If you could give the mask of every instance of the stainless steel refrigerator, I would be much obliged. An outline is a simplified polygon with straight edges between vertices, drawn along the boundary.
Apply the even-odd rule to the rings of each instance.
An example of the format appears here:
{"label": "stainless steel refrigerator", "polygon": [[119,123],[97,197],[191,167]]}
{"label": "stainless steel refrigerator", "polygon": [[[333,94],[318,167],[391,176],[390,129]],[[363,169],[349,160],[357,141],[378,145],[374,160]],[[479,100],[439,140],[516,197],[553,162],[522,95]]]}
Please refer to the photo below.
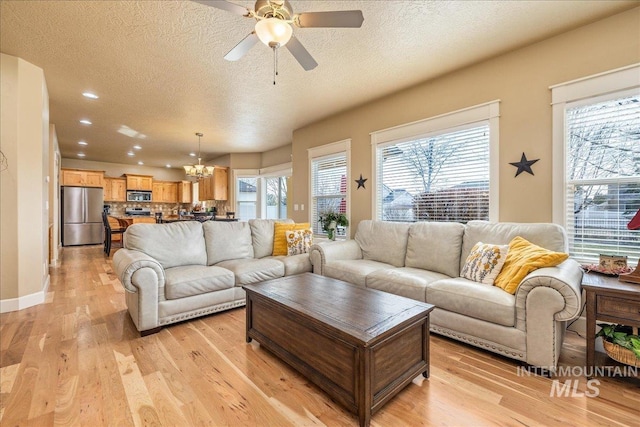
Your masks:
{"label": "stainless steel refrigerator", "polygon": [[61,206],[62,208],[61,216],[63,225],[62,228],[62,242],[63,246],[95,244],[103,243],[103,231],[104,227],[102,222],[103,200],[103,188],[75,187],[64,186],[61,190],[62,200]]}

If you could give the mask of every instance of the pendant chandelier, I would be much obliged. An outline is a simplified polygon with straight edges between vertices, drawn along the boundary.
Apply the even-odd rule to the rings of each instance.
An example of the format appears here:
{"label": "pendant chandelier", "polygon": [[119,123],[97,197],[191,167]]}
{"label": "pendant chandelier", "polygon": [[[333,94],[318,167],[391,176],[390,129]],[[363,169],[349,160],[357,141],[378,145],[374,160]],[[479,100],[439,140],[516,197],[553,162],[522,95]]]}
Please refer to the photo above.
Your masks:
{"label": "pendant chandelier", "polygon": [[198,165],[185,165],[184,167],[187,177],[191,177],[200,178],[208,177],[212,175],[214,171],[214,166],[206,166],[201,164],[200,146],[201,144],[200,140],[203,134],[199,132],[195,133],[195,135],[198,136]]}

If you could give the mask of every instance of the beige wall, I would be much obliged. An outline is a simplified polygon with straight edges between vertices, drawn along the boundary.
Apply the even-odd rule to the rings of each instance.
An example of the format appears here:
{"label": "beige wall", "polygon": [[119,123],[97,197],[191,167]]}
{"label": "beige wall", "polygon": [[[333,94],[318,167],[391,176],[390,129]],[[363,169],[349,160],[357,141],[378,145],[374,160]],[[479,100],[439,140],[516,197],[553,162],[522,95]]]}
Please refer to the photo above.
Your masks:
{"label": "beige wall", "polygon": [[[548,222],[552,217],[551,187],[552,183],[551,106],[551,93],[548,86],[640,62],[640,7],[628,11],[429,81],[297,130],[293,134],[293,179],[296,183],[291,204],[309,204],[307,149],[341,140],[351,138],[351,175],[372,178],[371,132],[435,116],[494,100],[500,99],[499,198],[499,221]],[[351,181],[352,225],[371,217],[372,186],[356,191],[356,184]],[[523,151],[531,159],[541,159],[533,167],[535,175],[523,174],[514,179],[515,168],[508,164],[519,160]],[[294,220],[308,221],[308,209],[303,212],[294,212]]]}
{"label": "beige wall", "polygon": [[61,159],[55,126],[52,123],[49,127],[49,216],[49,226],[52,230],[52,237],[51,241],[52,249],[49,263],[54,266],[58,264],[59,257],[60,241],[60,220],[59,216],[60,210],[60,199],[59,184]]}
{"label": "beige wall", "polygon": [[262,153],[261,164],[261,168],[280,165],[291,162],[292,154],[292,144],[288,144],[281,147],[267,151]]}
{"label": "beige wall", "polygon": [[13,56],[0,53],[0,148],[7,157],[8,169],[0,173],[0,298],[3,310],[20,308],[40,302],[43,296],[42,292],[48,281],[48,231],[49,216],[47,208],[49,199],[47,178],[49,165],[49,109],[47,89],[42,69]]}

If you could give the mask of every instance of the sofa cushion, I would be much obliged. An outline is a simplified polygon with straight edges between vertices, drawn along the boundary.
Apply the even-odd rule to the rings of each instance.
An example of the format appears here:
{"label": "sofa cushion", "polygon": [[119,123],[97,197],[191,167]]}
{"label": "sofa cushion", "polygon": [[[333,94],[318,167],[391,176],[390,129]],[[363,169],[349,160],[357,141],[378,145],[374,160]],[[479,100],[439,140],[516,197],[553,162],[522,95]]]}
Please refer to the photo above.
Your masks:
{"label": "sofa cushion", "polygon": [[216,265],[232,271],[235,275],[235,285],[238,286],[255,283],[284,276],[284,264],[276,259],[267,258],[261,259],[252,259],[230,260],[222,262]]}
{"label": "sofa cushion", "polygon": [[327,263],[323,268],[323,275],[329,277],[345,281],[359,286],[364,288],[366,285],[366,276],[377,270],[394,268],[392,265],[370,260],[345,260],[343,261],[332,261]]}
{"label": "sofa cushion", "polygon": [[437,280],[448,278],[448,276],[440,273],[421,269],[406,267],[401,268],[385,269],[375,271],[366,276],[366,287],[383,291],[417,300],[424,302],[426,297],[426,288],[428,284]]}
{"label": "sofa cushion", "polygon": [[462,238],[465,226],[461,223],[449,222],[418,222],[411,225],[409,229],[405,266],[418,268],[438,272],[453,277],[459,276],[460,268],[460,257],[462,245]]}
{"label": "sofa cushion", "polygon": [[459,277],[486,284],[492,285],[502,269],[507,257],[507,253],[509,249],[509,245],[497,245],[486,243],[478,242],[473,248],[466,260]]}
{"label": "sofa cushion", "polygon": [[196,221],[182,221],[168,224],[134,224],[128,227],[124,235],[124,246],[128,249],[141,251],[158,261],[166,269],[177,266],[192,265],[207,265],[207,256],[202,224]]}
{"label": "sofa cushion", "polygon": [[[272,255],[273,248],[274,226],[276,220],[270,219],[253,219],[248,221],[250,225],[255,258],[261,258]],[[281,219],[277,222],[283,222],[293,224],[293,220],[289,219]]]}
{"label": "sofa cushion", "polygon": [[251,231],[249,224],[245,222],[235,222],[207,221],[203,223],[203,227],[207,253],[207,265],[213,265],[225,260],[238,259],[253,258],[254,254],[252,242]]}
{"label": "sofa cushion", "polygon": [[313,231],[310,229],[305,229],[301,230],[286,230],[287,250],[287,255],[289,256],[303,254],[308,253],[310,248],[313,243]]}
{"label": "sofa cushion", "polygon": [[169,300],[182,298],[230,288],[234,287],[234,277],[233,272],[216,266],[187,265],[170,268],[165,270],[165,298]]}
{"label": "sofa cushion", "polygon": [[502,245],[509,244],[514,237],[520,236],[533,243],[547,249],[560,252],[567,252],[567,243],[566,234],[563,228],[557,224],[545,223],[513,223],[501,222],[499,223],[475,220],[467,222],[464,233],[462,249],[460,271],[473,246],[478,242],[489,242]]}
{"label": "sofa cushion", "polygon": [[292,224],[288,223],[275,222],[274,225],[273,248],[272,255],[276,256],[283,255],[287,255],[288,250],[287,247],[287,240],[286,235],[287,231],[292,230],[306,230],[310,229],[310,223],[296,223]]}
{"label": "sofa cushion", "polygon": [[389,264],[395,267],[400,267],[404,266],[407,244],[410,223],[396,223],[380,221],[364,220],[359,223],[355,238],[361,249],[364,259]]}
{"label": "sofa cushion", "polygon": [[463,278],[448,278],[429,283],[426,292],[426,302],[434,305],[439,308],[505,326],[513,327],[515,323],[515,297],[494,286],[471,281]]}
{"label": "sofa cushion", "polygon": [[311,263],[309,253],[304,253],[306,254],[302,254],[287,256],[276,256],[272,258],[284,263],[284,275],[287,276],[304,273],[307,272],[311,272],[313,267]]}
{"label": "sofa cushion", "polygon": [[550,251],[533,244],[523,238],[518,236],[511,241],[505,263],[501,272],[495,280],[495,285],[514,295],[521,281],[531,272],[539,268],[556,266],[567,259],[569,255],[566,253]]}

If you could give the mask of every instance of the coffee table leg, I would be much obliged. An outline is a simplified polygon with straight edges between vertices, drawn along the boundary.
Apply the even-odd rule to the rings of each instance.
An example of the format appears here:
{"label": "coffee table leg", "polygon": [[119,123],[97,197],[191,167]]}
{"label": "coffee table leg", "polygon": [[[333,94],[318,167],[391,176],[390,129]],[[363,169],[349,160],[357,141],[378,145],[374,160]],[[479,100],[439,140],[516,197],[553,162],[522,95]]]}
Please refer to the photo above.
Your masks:
{"label": "coffee table leg", "polygon": [[426,362],[426,370],[422,374],[424,378],[429,378],[430,356],[430,347],[429,349],[430,341],[430,318],[428,313],[423,329],[423,334],[424,338],[423,349],[424,349],[423,358]]}
{"label": "coffee table leg", "polygon": [[252,304],[251,299],[248,293],[247,292],[246,301],[246,342],[249,343],[253,340],[249,337],[249,332],[251,328],[252,324]]}

